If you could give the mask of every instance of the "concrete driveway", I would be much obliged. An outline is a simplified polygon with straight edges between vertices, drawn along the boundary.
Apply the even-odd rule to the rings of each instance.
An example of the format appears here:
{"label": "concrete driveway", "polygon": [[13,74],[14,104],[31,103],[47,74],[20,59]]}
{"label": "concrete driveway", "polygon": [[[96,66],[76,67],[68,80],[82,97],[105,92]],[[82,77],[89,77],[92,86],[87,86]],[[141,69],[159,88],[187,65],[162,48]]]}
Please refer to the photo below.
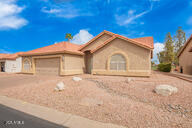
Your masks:
{"label": "concrete driveway", "polygon": [[54,76],[39,76],[35,75],[19,74],[12,74],[4,73],[0,73],[0,90],[7,88],[13,87],[16,86],[25,85],[32,84],[36,84],[44,82],[48,82],[50,81],[62,79],[62,77]]}

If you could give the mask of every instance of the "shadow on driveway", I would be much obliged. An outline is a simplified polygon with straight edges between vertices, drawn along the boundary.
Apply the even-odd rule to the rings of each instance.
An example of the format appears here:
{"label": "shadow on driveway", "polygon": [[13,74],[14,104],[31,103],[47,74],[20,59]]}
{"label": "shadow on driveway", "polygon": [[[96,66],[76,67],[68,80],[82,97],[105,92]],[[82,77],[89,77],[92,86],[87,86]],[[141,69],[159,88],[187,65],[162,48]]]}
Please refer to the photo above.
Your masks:
{"label": "shadow on driveway", "polygon": [[0,128],[69,128],[67,127],[66,127],[59,125],[56,124],[39,118],[33,116],[19,111],[8,107],[0,104]]}

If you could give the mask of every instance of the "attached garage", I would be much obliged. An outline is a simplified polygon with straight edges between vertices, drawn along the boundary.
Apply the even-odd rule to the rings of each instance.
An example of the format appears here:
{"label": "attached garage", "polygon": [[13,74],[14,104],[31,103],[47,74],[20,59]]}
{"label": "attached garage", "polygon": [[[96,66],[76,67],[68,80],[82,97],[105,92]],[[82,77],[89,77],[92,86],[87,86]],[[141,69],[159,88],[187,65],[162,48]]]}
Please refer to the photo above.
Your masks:
{"label": "attached garage", "polygon": [[35,59],[35,74],[40,75],[59,75],[60,59],[59,57],[55,58],[43,58]]}

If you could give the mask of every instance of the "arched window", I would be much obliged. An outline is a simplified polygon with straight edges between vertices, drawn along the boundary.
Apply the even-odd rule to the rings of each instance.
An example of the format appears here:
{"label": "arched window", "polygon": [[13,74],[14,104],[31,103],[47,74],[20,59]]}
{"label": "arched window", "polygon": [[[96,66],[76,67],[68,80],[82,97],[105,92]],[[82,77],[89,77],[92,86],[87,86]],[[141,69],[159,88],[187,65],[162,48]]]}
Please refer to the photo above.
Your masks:
{"label": "arched window", "polygon": [[30,61],[29,60],[25,60],[24,63],[24,69],[25,71],[29,71],[30,69]]}
{"label": "arched window", "polygon": [[116,54],[112,56],[110,62],[110,70],[126,70],[126,60],[124,56],[120,54]]}

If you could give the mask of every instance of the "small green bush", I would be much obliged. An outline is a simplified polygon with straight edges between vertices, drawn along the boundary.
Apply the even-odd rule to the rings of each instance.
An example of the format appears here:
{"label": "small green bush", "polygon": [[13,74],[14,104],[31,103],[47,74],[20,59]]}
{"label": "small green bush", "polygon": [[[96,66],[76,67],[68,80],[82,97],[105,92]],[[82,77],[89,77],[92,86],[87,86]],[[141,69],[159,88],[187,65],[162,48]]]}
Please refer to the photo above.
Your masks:
{"label": "small green bush", "polygon": [[166,72],[170,72],[171,70],[171,64],[169,63],[160,63],[158,66],[158,70],[161,71]]}

